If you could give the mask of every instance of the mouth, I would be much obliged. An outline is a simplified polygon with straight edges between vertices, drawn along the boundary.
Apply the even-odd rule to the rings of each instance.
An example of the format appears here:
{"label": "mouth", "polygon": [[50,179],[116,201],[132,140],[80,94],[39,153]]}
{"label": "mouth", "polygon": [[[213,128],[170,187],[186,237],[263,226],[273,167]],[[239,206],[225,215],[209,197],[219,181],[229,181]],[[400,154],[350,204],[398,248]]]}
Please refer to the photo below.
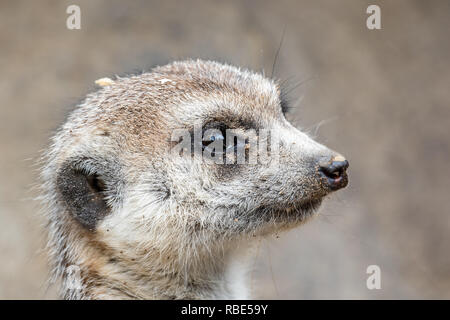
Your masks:
{"label": "mouth", "polygon": [[275,233],[284,230],[288,230],[306,222],[312,217],[320,206],[323,198],[319,198],[313,200],[303,201],[300,203],[295,203],[287,205],[269,206],[261,207],[251,214],[253,222],[256,214],[257,220],[257,224],[261,228],[260,232],[265,235]]}
{"label": "mouth", "polygon": [[322,202],[322,198],[317,198],[319,199],[316,199],[305,201],[299,204],[295,204],[288,207],[283,210],[289,215],[302,215],[306,216],[314,214],[320,206]]}
{"label": "mouth", "polygon": [[346,187],[348,183],[348,177],[346,173],[344,172],[333,172],[335,173],[327,174],[323,174],[322,176],[325,181],[326,179],[326,185],[333,191]]}
{"label": "mouth", "polygon": [[317,211],[320,206],[322,202],[322,198],[315,198],[317,199],[308,200],[297,203],[285,204],[287,205],[268,206],[262,207],[257,210],[260,217],[265,217],[269,221],[287,222],[292,221],[302,221],[307,218],[313,215]]}

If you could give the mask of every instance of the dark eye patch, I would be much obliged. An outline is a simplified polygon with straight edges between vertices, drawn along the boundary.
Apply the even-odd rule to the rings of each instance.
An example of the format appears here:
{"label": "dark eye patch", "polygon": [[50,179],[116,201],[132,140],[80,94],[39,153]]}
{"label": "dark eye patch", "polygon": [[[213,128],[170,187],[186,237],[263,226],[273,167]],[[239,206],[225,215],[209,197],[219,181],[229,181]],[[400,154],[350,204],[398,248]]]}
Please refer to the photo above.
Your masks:
{"label": "dark eye patch", "polygon": [[58,174],[57,179],[57,189],[61,198],[65,203],[70,215],[84,227],[90,230],[94,230],[98,222],[111,212],[106,200],[106,186],[104,181],[98,173],[90,173],[76,166],[72,162],[68,162],[63,165]]}

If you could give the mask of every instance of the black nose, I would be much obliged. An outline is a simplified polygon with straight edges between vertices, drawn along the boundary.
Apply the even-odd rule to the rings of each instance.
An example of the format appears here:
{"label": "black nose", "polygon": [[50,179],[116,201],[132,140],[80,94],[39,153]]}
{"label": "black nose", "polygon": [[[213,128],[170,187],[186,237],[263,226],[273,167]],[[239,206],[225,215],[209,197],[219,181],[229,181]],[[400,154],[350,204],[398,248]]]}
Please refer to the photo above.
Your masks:
{"label": "black nose", "polygon": [[345,158],[341,156],[337,156],[327,161],[319,164],[319,172],[321,176],[323,183],[324,181],[325,186],[334,191],[347,186],[348,182],[348,178],[346,170],[349,166],[349,162]]}

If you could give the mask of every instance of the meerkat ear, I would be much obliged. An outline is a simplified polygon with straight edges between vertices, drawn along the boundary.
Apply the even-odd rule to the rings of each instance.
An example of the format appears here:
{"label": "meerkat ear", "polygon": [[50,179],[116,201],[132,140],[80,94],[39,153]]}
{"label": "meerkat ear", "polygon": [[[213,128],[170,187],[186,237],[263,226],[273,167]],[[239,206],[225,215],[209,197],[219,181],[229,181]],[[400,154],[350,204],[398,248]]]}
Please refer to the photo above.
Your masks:
{"label": "meerkat ear", "polygon": [[104,182],[97,173],[89,173],[75,167],[70,163],[63,166],[59,172],[57,178],[57,189],[60,195],[60,199],[64,201],[70,215],[84,227],[92,231],[95,230],[97,223],[107,215],[110,211],[105,198],[105,191],[106,187]]}

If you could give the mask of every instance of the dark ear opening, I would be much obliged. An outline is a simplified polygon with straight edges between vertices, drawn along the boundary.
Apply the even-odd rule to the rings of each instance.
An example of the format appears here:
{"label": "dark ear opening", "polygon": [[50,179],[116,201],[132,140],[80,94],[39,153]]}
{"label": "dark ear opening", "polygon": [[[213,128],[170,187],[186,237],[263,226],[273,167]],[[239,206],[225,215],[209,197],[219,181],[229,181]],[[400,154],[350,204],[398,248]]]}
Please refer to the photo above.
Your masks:
{"label": "dark ear opening", "polygon": [[97,223],[109,213],[110,209],[107,204],[105,197],[106,186],[104,182],[97,173],[90,174],[80,169],[76,168],[69,163],[63,166],[60,171],[57,178],[57,189],[71,216],[83,226],[90,230],[95,230]]}

